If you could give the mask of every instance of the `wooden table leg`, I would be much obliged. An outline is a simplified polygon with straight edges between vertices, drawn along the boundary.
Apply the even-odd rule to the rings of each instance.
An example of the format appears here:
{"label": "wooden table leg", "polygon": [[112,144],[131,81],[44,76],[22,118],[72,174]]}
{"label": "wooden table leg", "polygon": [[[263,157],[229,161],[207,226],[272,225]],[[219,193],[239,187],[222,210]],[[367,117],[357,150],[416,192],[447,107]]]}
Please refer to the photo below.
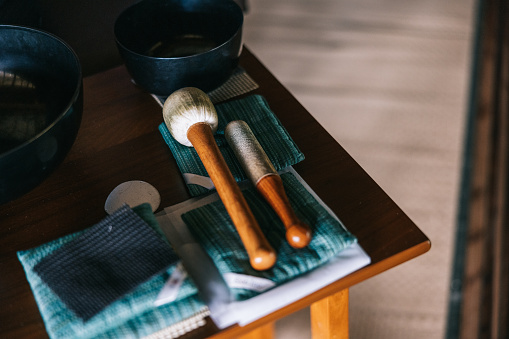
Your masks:
{"label": "wooden table leg", "polygon": [[255,329],[252,331],[246,334],[239,337],[237,338],[240,339],[270,339],[274,337],[274,323],[270,323]]}
{"label": "wooden table leg", "polygon": [[348,305],[349,295],[348,289],[345,289],[337,293],[312,304],[310,309],[311,313],[311,321],[312,339],[347,339],[349,336],[348,313]]}

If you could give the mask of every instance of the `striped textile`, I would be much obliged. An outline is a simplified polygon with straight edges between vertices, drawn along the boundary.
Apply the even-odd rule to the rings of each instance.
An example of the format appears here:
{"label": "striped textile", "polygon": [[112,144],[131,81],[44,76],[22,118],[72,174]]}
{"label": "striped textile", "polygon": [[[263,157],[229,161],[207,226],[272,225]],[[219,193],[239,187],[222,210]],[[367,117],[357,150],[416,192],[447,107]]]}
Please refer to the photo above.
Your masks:
{"label": "striped textile", "polygon": [[45,257],[34,266],[34,271],[55,294],[78,316],[86,321],[90,319],[107,306],[145,281],[178,261],[178,257],[168,244],[164,241],[135,213],[125,205],[114,213],[108,216],[82,234]]}
{"label": "striped textile", "polygon": [[[247,73],[243,68],[237,67],[234,71],[231,77],[224,83],[219,87],[207,93],[211,101],[215,104],[235,97],[249,92],[258,88],[259,86]],[[154,95],[153,96],[162,107],[167,97],[167,96]]]}
{"label": "striped textile", "polygon": [[[62,301],[48,286],[33,269],[42,260],[67,244],[71,243],[89,230],[85,230],[61,238],[30,250],[18,252],[18,257],[24,269],[50,338],[137,338],[149,335],[199,314],[206,315],[207,307],[199,298],[197,288],[190,279],[185,279],[179,290],[175,301],[158,307],[154,307],[154,302],[159,292],[178,264],[175,262],[162,272],[155,275],[105,308],[89,320],[84,321],[68,308]],[[138,209],[133,209],[139,216],[148,215],[145,209],[150,209],[150,205],[142,206]],[[152,215],[153,220],[148,221],[148,225],[153,225],[155,219]]]}
{"label": "striped textile", "polygon": [[[224,128],[232,120],[242,120],[246,121],[277,170],[281,170],[304,160],[304,156],[280,122],[270,109],[265,99],[257,94],[222,104],[216,105],[219,121],[219,125],[215,137],[216,142],[235,179],[239,181],[247,179],[232,150],[227,143],[224,134]],[[173,154],[181,173],[191,173],[207,177],[207,173],[195,150],[180,144],[172,137],[164,123],[159,126],[160,132]],[[209,192],[208,189],[195,184],[188,184],[189,193],[193,196],[197,196]]]}
{"label": "striped textile", "polygon": [[[292,173],[285,173],[281,175],[289,199],[295,211],[301,220],[309,224],[313,231],[313,238],[310,244],[305,249],[294,249],[286,242],[284,226],[275,213],[252,186],[243,191],[244,195],[264,234],[277,253],[278,259],[274,267],[266,271],[256,271],[250,266],[248,256],[234,227],[221,201],[217,201],[182,214],[182,218],[194,236],[214,262],[220,272],[223,276],[234,273],[271,280],[276,286],[311,270],[325,263],[344,249],[357,242],[356,238],[311,195]],[[235,300],[244,300],[263,292],[244,288],[231,287],[230,291]]]}
{"label": "striped textile", "polygon": [[207,93],[213,103],[218,103],[229,99],[239,95],[247,93],[259,87],[258,85],[242,68],[238,67],[233,73],[231,77],[221,86],[211,92]]}

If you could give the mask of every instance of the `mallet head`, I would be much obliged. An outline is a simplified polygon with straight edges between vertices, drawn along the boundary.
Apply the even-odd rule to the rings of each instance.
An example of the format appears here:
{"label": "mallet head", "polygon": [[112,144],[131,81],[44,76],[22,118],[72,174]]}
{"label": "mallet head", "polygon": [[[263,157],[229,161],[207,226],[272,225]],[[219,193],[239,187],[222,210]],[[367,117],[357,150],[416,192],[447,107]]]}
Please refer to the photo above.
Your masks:
{"label": "mallet head", "polygon": [[178,90],[172,93],[166,100],[163,107],[163,115],[164,121],[173,138],[182,144],[189,147],[193,146],[187,137],[187,133],[190,127],[197,123],[207,123],[211,128],[213,134],[217,130],[218,124],[218,117],[215,108],[207,94],[197,88],[187,87]]}

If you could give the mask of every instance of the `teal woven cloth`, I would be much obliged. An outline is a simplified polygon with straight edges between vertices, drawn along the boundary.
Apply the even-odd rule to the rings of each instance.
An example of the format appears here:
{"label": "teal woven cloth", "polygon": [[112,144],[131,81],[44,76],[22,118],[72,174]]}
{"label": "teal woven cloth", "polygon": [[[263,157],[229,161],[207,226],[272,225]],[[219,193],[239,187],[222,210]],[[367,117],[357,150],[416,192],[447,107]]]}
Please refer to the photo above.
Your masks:
{"label": "teal woven cloth", "polygon": [[[34,271],[34,267],[44,258],[63,246],[71,242],[88,230],[84,230],[58,239],[33,249],[18,252],[18,257],[23,267],[37,303],[48,333],[51,338],[138,338],[148,335],[177,323],[203,311],[207,308],[198,296],[198,290],[192,281],[186,278],[183,282],[174,301],[158,307],[154,307],[154,301],[167,280],[176,268],[178,264],[171,265],[163,272],[157,274],[105,308],[89,320],[85,322],[70,310]],[[154,217],[148,205],[145,204],[132,209],[152,227],[158,227]]]}
{"label": "teal woven cloth", "polygon": [[[253,188],[245,189],[243,193],[264,234],[277,253],[278,258],[274,267],[266,271],[256,271],[249,265],[249,259],[236,230],[221,201],[216,201],[183,214],[182,218],[196,239],[211,258],[222,275],[234,273],[268,279],[276,286],[316,268],[324,264],[344,249],[357,242],[356,238],[314,198],[292,173],[283,173],[282,178],[288,198],[298,217],[304,222],[311,226],[313,233],[312,242],[304,249],[294,249],[287,242],[285,238],[285,228],[273,210]],[[235,300],[244,300],[261,293],[250,289],[231,287],[230,291]]]}
{"label": "teal woven cloth", "polygon": [[[270,109],[268,103],[262,96],[254,95],[232,101],[215,106],[219,121],[218,129],[215,135],[215,140],[236,181],[240,182],[247,178],[225,138],[224,129],[230,121],[243,120],[248,124],[274,166],[278,171],[304,160],[304,156],[280,122]],[[181,173],[190,173],[204,176],[208,175],[194,148],[183,146],[172,137],[164,123],[159,126],[160,132],[173,154]],[[206,188],[193,184],[188,184],[189,193],[193,196],[197,196],[209,192]]]}

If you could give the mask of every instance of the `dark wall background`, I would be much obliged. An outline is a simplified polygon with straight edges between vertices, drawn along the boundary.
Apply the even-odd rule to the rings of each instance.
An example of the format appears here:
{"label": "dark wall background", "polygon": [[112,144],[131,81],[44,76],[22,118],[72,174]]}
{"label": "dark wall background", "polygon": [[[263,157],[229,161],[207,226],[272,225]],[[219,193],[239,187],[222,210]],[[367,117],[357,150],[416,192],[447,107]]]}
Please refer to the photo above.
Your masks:
{"label": "dark wall background", "polygon": [[[116,18],[123,10],[141,0],[0,0],[0,24],[8,24],[23,25],[38,28],[54,34],[68,43],[79,57],[82,67],[84,76],[90,75],[118,65],[122,63],[115,44],[113,29]],[[247,0],[235,0],[245,10]]]}
{"label": "dark wall background", "polygon": [[22,25],[38,28],[54,34],[68,43],[74,50],[78,56],[85,76],[110,68],[121,63],[120,58],[116,49],[113,31],[113,26],[116,18],[120,12],[139,0],[27,0],[0,0],[0,23]]}

